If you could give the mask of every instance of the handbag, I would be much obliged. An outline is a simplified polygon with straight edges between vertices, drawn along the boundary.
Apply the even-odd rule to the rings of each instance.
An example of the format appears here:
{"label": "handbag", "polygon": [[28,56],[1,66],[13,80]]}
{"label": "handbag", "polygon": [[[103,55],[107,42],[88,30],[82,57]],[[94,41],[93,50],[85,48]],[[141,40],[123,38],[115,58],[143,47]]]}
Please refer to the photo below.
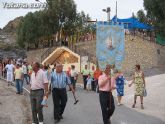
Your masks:
{"label": "handbag", "polygon": [[143,96],[146,97],[147,95],[147,91],[145,87],[143,91]]}

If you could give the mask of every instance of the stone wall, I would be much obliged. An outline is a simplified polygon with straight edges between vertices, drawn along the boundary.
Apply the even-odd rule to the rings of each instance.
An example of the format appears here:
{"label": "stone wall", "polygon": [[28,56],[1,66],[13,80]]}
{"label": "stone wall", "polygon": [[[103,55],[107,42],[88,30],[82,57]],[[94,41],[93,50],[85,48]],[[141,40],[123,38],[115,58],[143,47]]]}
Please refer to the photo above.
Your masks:
{"label": "stone wall", "polygon": [[158,59],[158,66],[163,66],[161,65],[165,66],[165,46],[158,45],[157,49]]}
{"label": "stone wall", "polygon": [[[125,60],[123,63],[123,68],[122,70],[129,75],[130,75],[134,68],[134,65],[139,64],[141,65],[142,69],[146,69],[154,67],[160,65],[165,64],[165,49],[164,49],[165,47],[162,47],[152,42],[148,41],[145,40],[139,37],[134,37],[130,35],[126,35],[125,38]],[[96,43],[95,41],[90,42],[88,41],[86,42],[80,43],[76,45],[76,49],[84,49],[88,51],[89,53],[93,53],[95,57]],[[158,47],[160,50],[160,54],[158,57],[157,51]]]}
{"label": "stone wall", "polygon": [[157,61],[158,63],[157,56],[157,45],[155,43],[144,40],[142,38],[135,36],[137,37],[130,36],[132,35],[127,35],[125,38],[125,61],[123,63],[123,71],[126,73],[130,74],[134,69],[134,65],[139,64],[141,65],[142,69],[151,68],[155,66],[157,66]]}
{"label": "stone wall", "polygon": [[[145,69],[151,68],[157,66],[165,65],[165,47],[155,44],[155,43],[144,40],[142,38],[135,36],[137,37],[134,37],[130,35],[126,35],[125,38],[125,60],[123,63],[123,71],[126,73],[130,74],[133,70],[135,64],[140,64],[144,70]],[[93,58],[95,58],[96,45],[96,41],[85,41],[87,42],[82,42],[77,44],[75,50],[76,48],[79,52],[83,52],[86,51],[94,56]],[[29,62],[30,61],[41,61],[41,56],[44,51],[48,49],[38,49],[40,50],[30,51],[27,54]],[[160,50],[160,54],[158,54],[158,49]]]}
{"label": "stone wall", "polygon": [[44,48],[46,49],[42,49],[32,50],[27,52],[27,58],[28,62],[31,62],[29,63],[34,62],[41,62],[41,56],[44,52],[45,51],[49,48]]}

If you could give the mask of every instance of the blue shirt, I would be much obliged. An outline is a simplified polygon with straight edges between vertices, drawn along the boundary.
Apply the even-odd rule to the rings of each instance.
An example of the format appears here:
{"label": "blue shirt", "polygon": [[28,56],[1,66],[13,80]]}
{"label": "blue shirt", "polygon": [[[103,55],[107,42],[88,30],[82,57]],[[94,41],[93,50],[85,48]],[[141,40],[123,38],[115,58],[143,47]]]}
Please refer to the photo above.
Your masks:
{"label": "blue shirt", "polygon": [[49,82],[50,80],[50,75],[47,69],[46,71],[44,71],[48,80]]}
{"label": "blue shirt", "polygon": [[66,88],[67,85],[71,84],[71,82],[69,78],[65,72],[57,73],[55,71],[51,73],[51,80],[52,88]]}
{"label": "blue shirt", "polygon": [[87,84],[90,85],[91,85],[91,84],[93,80],[91,77],[89,78],[87,78]]}

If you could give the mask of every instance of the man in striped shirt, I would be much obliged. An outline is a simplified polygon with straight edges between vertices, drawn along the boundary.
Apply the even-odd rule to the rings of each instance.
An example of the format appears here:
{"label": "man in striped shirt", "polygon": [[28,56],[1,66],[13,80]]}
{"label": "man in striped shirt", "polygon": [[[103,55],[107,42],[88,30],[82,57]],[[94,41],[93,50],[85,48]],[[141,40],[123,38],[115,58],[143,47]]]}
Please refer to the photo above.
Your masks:
{"label": "man in striped shirt", "polygon": [[52,72],[51,75],[51,80],[52,94],[54,106],[54,118],[56,122],[58,122],[62,119],[63,119],[62,115],[64,111],[67,101],[67,98],[66,87],[68,84],[74,94],[75,92],[72,85],[71,86],[71,82],[69,78],[65,72],[64,73],[62,64],[58,63],[56,65],[56,71]]}

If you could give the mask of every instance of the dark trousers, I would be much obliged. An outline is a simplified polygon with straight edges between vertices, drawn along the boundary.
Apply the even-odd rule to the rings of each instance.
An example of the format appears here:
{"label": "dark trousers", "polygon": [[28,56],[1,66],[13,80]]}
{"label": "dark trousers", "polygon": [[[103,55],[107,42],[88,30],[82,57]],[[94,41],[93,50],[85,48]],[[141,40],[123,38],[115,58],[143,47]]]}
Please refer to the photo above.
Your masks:
{"label": "dark trousers", "polygon": [[110,117],[112,116],[115,109],[114,99],[112,94],[109,92],[100,91],[99,94],[101,108],[102,112],[103,120],[104,124],[110,124]]}
{"label": "dark trousers", "polygon": [[93,91],[97,90],[96,89],[96,87],[94,79],[93,80],[91,84],[92,90]]}
{"label": "dark trousers", "polygon": [[29,85],[29,79],[27,78],[29,78],[28,74],[24,74],[23,78],[23,82],[25,79],[27,85],[28,83]]}
{"label": "dark trousers", "polygon": [[84,90],[86,90],[87,80],[88,76],[87,75],[83,75],[83,80],[84,86]]}
{"label": "dark trousers", "polygon": [[99,92],[99,88],[98,84],[98,80],[99,79],[95,80],[95,88],[96,86],[95,90],[98,94]]}
{"label": "dark trousers", "polygon": [[65,88],[61,89],[57,88],[53,88],[52,95],[54,106],[54,119],[56,120],[60,119],[63,113],[66,106],[67,100],[67,96],[66,89]]}
{"label": "dark trousers", "polygon": [[[43,122],[43,109],[42,111],[43,105],[42,107],[41,103],[43,99],[44,94],[44,90],[42,89],[38,90],[31,90],[30,95],[31,106],[32,112],[32,119],[33,123],[38,124],[39,122]],[[37,116],[38,113],[38,118]]]}
{"label": "dark trousers", "polygon": [[76,81],[74,77],[70,77],[71,83],[72,84],[74,89],[76,88]]}

